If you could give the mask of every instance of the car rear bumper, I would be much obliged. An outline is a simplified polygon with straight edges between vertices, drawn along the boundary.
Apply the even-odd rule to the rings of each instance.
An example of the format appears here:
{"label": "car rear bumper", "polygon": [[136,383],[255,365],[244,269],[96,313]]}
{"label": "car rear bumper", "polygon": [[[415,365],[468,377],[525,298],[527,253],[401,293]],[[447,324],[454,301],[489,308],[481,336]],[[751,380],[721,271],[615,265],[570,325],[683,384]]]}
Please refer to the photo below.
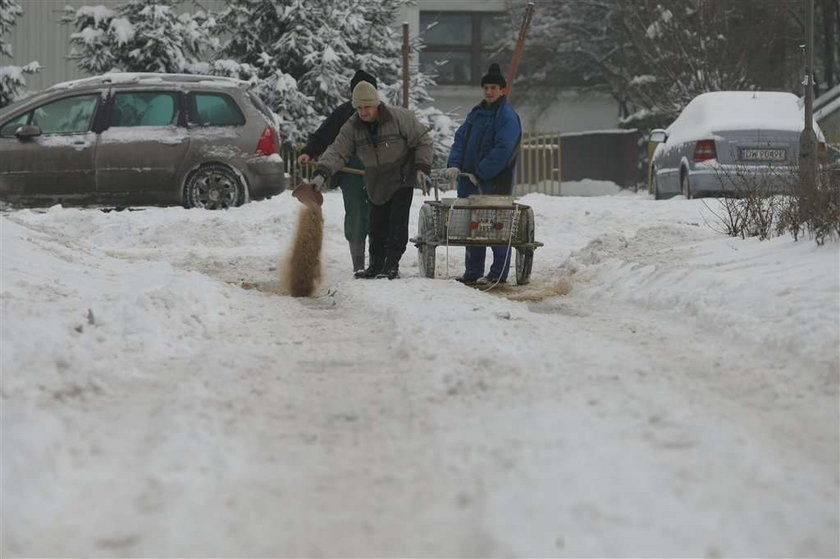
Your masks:
{"label": "car rear bumper", "polygon": [[261,160],[255,160],[247,162],[247,169],[250,191],[250,197],[253,199],[259,199],[278,194],[282,192],[286,189],[288,182],[288,177],[286,173],[282,159],[276,158],[265,158]]}
{"label": "car rear bumper", "polygon": [[782,192],[788,190],[797,175],[795,167],[784,165],[749,165],[727,164],[700,165],[689,171],[688,175],[692,193],[715,192],[733,192],[758,190],[764,192]]}

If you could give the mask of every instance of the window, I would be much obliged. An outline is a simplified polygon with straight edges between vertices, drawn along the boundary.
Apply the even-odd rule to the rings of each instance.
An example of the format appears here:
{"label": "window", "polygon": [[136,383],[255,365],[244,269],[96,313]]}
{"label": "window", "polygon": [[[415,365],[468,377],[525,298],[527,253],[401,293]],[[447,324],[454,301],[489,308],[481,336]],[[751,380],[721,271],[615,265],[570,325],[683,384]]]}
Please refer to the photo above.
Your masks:
{"label": "window", "polygon": [[115,96],[110,123],[112,127],[165,126],[174,124],[177,120],[177,104],[175,94],[171,92],[118,92]]}
{"label": "window", "polygon": [[190,93],[188,97],[189,115],[189,122],[194,125],[205,126],[240,126],[245,124],[245,118],[237,105],[230,96],[224,94],[210,93]]}
{"label": "window", "polygon": [[29,113],[25,113],[14,119],[5,123],[0,131],[0,136],[7,137],[13,136],[20,126],[27,125],[31,112]]}
{"label": "window", "polygon": [[[421,71],[425,73],[437,72],[439,84],[479,85],[481,77],[486,72],[491,60],[500,63],[504,73],[506,69],[504,62],[491,55],[497,44],[508,32],[506,14],[502,12],[434,12],[422,11],[420,15],[420,26],[425,46],[420,55]],[[438,62],[446,62],[438,67]]]}
{"label": "window", "polygon": [[64,98],[41,106],[32,111],[30,123],[39,126],[44,134],[61,133],[81,133],[90,130],[92,118],[98,104],[99,94]]}

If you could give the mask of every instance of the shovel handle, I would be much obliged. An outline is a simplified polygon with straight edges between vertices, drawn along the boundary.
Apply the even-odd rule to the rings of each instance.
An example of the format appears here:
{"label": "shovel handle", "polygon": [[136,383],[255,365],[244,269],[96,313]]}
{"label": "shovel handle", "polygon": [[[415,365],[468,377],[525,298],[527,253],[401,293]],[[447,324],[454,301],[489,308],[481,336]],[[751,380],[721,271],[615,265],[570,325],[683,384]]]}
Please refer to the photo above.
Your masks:
{"label": "shovel handle", "polygon": [[[366,174],[364,170],[352,168],[344,166],[344,167],[340,168],[338,172],[341,172],[363,176]],[[309,166],[313,166],[315,165],[314,161],[310,161],[302,165],[303,167]]]}

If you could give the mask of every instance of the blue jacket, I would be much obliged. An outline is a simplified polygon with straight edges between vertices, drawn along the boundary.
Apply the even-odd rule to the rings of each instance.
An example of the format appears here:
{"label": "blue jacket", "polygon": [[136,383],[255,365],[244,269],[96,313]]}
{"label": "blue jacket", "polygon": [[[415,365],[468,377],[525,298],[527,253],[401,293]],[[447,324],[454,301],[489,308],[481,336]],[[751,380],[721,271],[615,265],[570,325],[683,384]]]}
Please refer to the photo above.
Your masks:
{"label": "blue jacket", "polygon": [[483,103],[473,108],[457,131],[451,149],[447,167],[457,167],[464,173],[474,174],[479,179],[480,189],[475,187],[467,178],[460,178],[458,184],[458,196],[463,197],[480,192],[486,194],[509,194],[513,191],[514,173],[521,137],[521,126],[519,116],[507,103],[506,97],[502,97],[499,101],[488,107]]}

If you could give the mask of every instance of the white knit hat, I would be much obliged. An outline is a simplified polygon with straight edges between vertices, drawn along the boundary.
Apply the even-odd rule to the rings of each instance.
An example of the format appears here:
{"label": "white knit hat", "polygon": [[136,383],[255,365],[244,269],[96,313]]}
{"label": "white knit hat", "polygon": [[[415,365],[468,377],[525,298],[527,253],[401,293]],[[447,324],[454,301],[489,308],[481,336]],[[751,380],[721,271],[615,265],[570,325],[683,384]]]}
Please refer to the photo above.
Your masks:
{"label": "white knit hat", "polygon": [[353,90],[352,95],[352,104],[355,109],[361,106],[378,106],[379,102],[378,92],[372,84],[366,81],[360,81]]}

